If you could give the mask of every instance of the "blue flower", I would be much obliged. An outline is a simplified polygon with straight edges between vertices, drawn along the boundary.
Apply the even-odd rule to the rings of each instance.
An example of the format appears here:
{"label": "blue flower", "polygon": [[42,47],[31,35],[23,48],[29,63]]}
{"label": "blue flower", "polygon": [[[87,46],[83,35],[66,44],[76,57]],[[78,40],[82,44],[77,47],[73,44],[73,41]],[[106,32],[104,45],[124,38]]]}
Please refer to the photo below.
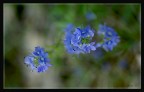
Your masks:
{"label": "blue flower", "polygon": [[74,28],[74,26],[70,24],[70,25],[67,26],[65,30],[66,34],[65,32],[65,36],[64,43],[65,47],[69,53],[74,54],[86,53],[90,53],[91,50],[96,50],[95,46],[93,45],[96,43],[91,41],[93,36],[94,36],[94,32],[93,31],[90,27],[91,26],[88,26],[82,29],[83,28]]}
{"label": "blue flower", "polygon": [[86,15],[85,15],[87,20],[90,21],[95,19],[96,17],[96,15],[92,12],[87,12]]}
{"label": "blue flower", "polygon": [[73,46],[72,46],[71,42],[72,36],[72,32],[74,29],[73,25],[71,24],[69,24],[65,29],[65,36],[64,43],[66,50],[67,48],[68,53],[72,53],[71,54],[75,53],[79,53],[79,52],[78,48],[77,48]]}
{"label": "blue flower", "polygon": [[45,72],[48,68],[49,66],[53,66],[49,63],[50,61],[48,57],[48,53],[43,50],[45,49],[40,47],[40,46],[36,46],[38,47],[35,47],[35,51],[33,51],[30,55],[26,56],[24,61],[26,65],[27,63],[28,67],[29,65],[32,70],[36,70],[38,72]]}
{"label": "blue flower", "polygon": [[98,35],[103,36],[103,41],[102,42],[97,44],[96,47],[101,47],[105,49],[107,51],[112,51],[115,46],[120,42],[120,38],[116,32],[115,33],[114,29],[109,27],[105,25],[99,25]]}

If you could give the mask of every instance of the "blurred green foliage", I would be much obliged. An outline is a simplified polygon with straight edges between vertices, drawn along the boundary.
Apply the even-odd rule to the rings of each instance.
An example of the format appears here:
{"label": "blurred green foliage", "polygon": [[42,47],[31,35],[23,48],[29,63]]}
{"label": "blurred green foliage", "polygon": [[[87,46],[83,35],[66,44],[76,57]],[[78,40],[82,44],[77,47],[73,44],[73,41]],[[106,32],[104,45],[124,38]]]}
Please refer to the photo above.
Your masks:
{"label": "blurred green foliage", "polygon": [[[140,36],[141,32],[140,27],[140,19],[141,21],[140,12],[140,4],[20,4],[22,5],[16,4],[4,4],[4,46],[5,50],[4,55],[5,55],[4,60],[4,82],[5,87],[28,87],[27,83],[25,82],[23,71],[21,63],[24,61],[23,57],[27,55],[26,53],[29,53],[29,50],[23,47],[28,44],[23,41],[27,31],[27,27],[36,30],[33,32],[37,33],[44,38],[44,48],[48,51],[51,62],[53,64],[53,68],[58,71],[57,74],[61,85],[57,88],[63,87],[67,88],[70,87],[79,88],[77,87],[84,88],[113,88],[130,87],[133,82],[133,87],[140,88],[140,68],[136,59],[136,55],[140,54],[140,42],[141,38]],[[64,28],[70,23],[74,24],[77,27],[91,25],[93,29],[98,30],[98,25],[106,23],[109,26],[115,29],[115,31],[119,34],[121,42],[110,52],[105,52],[102,48],[98,53],[96,49],[96,51],[89,54],[72,55],[68,53],[65,48],[63,43],[64,35]],[[96,18],[90,22],[87,21],[85,16],[88,11],[93,12],[96,16]],[[118,62],[123,58],[128,65],[126,68],[122,69],[118,66]],[[103,65],[107,61],[110,65],[110,69]],[[95,34],[95,38],[92,40],[98,41],[97,34]],[[11,15],[8,15],[10,11]],[[9,20],[5,20],[9,17]]]}

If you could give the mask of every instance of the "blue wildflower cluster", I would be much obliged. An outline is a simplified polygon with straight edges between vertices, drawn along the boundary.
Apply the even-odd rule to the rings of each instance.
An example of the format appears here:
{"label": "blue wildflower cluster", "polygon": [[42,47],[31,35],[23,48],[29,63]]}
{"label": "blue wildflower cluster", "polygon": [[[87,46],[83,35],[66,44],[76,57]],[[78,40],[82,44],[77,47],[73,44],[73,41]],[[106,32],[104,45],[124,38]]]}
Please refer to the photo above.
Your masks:
{"label": "blue wildflower cluster", "polygon": [[115,33],[114,29],[105,25],[99,25],[99,29],[97,33],[98,33],[98,35],[103,37],[103,41],[97,44],[96,47],[101,47],[105,49],[107,51],[112,51],[115,46],[120,42],[120,38],[116,32]]}
{"label": "blue wildflower cluster", "polygon": [[[92,52],[90,51],[95,51],[98,47],[102,47],[103,48],[107,51],[112,51],[115,46],[119,43],[120,39],[120,38],[113,28],[109,27],[105,25],[99,25],[99,28],[98,33],[97,31],[99,37],[102,37],[102,41],[96,43],[96,41],[93,41],[94,34],[95,32],[90,26],[82,27],[76,27],[76,28],[71,24],[69,24],[65,29],[65,33],[64,44],[66,49],[68,53],[73,54],[78,54],[82,53],[84,54]],[[39,47],[41,46],[36,46],[38,47],[35,47],[35,51],[34,51],[29,55],[27,57],[26,56],[24,61],[32,70],[36,70],[38,72],[44,72],[51,66],[50,61],[48,57],[48,53],[46,52],[45,52],[44,48]],[[96,17],[94,13],[90,12],[89,11],[86,15],[87,20],[89,20],[90,21],[95,19]]]}
{"label": "blue wildflower cluster", "polygon": [[94,35],[94,31],[89,27],[91,26],[88,26],[84,28],[78,28],[80,27],[74,28],[75,27],[71,24],[69,24],[65,30],[66,34],[65,35],[64,43],[66,48],[69,53],[74,54],[86,53],[90,53],[91,50],[96,50],[95,45],[94,47],[95,43],[96,42],[92,42],[92,39]]}
{"label": "blue wildflower cluster", "polygon": [[29,65],[32,70],[36,70],[38,72],[45,72],[48,68],[49,67],[52,65],[49,63],[50,61],[48,57],[48,53],[43,50],[45,49],[40,47],[40,46],[36,46],[38,47],[35,47],[35,51],[34,51],[28,56],[26,56],[24,61],[26,65],[27,63],[28,67]]}
{"label": "blue wildflower cluster", "polygon": [[92,42],[92,38],[94,37],[94,30],[91,29],[90,26],[86,26],[86,27],[82,29],[80,28],[73,28],[75,27],[71,24],[70,24],[66,27],[65,32],[66,33],[65,36],[64,43],[66,48],[69,53],[74,54],[86,53],[90,53],[91,50],[96,50],[96,48],[101,47],[105,49],[107,51],[112,51],[114,47],[118,44],[120,40],[118,39],[120,38],[114,30],[114,29],[105,25],[99,25],[98,35],[103,37],[103,40],[102,41],[97,43],[97,44],[94,42]]}

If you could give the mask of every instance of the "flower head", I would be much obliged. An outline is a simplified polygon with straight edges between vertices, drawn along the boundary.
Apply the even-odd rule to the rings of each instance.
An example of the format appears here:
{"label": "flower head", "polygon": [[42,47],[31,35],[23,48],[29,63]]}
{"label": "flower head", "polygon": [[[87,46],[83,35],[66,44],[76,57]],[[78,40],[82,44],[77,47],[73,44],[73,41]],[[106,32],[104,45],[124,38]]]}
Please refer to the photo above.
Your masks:
{"label": "flower head", "polygon": [[49,63],[50,61],[48,57],[48,53],[43,50],[45,49],[38,46],[36,48],[35,46],[35,51],[33,51],[30,55],[26,56],[24,61],[26,65],[27,63],[28,67],[29,65],[32,70],[36,70],[38,72],[45,72],[48,68],[48,67],[52,65]]}
{"label": "flower head", "polygon": [[120,42],[120,38],[116,32],[115,33],[114,29],[105,25],[99,25],[98,35],[103,36],[103,41],[102,42],[97,44],[96,47],[103,47],[106,51],[110,51],[108,50],[112,51],[115,46]]}
{"label": "flower head", "polygon": [[92,12],[87,12],[86,15],[85,15],[87,20],[90,21],[95,19],[96,17],[96,15]]}
{"label": "flower head", "polygon": [[88,27],[81,29],[83,28],[75,28],[71,25],[68,25],[65,31],[66,32],[65,35],[64,43],[66,48],[69,53],[74,54],[86,53],[90,53],[91,50],[96,50],[95,46],[93,45],[96,43],[91,41],[93,36],[94,36],[94,32],[93,31],[90,27],[91,26],[86,26]]}

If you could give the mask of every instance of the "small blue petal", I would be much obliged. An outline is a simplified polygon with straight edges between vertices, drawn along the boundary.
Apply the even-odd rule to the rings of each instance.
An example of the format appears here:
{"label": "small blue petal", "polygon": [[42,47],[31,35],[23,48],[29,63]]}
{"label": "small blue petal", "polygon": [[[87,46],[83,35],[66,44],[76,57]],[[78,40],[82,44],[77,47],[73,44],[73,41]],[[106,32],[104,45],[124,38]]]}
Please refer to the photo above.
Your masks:
{"label": "small blue petal", "polygon": [[95,50],[97,49],[93,46],[89,46],[91,47],[91,50]]}
{"label": "small blue petal", "polygon": [[43,65],[39,65],[37,69],[37,72],[44,72],[49,68],[47,66]]}
{"label": "small blue petal", "polygon": [[31,64],[34,59],[34,57],[32,56],[27,56],[27,58],[26,56],[24,60],[25,64]]}
{"label": "small blue petal", "polygon": [[96,46],[96,48],[101,47],[103,45],[99,43],[97,43]]}

